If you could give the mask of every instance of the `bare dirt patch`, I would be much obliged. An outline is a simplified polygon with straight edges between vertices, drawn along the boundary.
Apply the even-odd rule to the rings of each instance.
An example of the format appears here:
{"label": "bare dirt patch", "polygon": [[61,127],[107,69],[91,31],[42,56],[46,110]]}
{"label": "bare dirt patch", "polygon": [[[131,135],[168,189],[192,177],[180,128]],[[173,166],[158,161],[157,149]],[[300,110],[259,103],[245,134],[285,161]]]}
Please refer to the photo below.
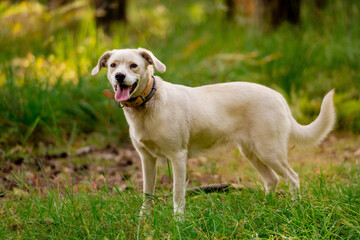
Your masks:
{"label": "bare dirt patch", "polygon": [[[81,189],[91,191],[107,186],[111,189],[115,187],[120,191],[130,188],[142,189],[142,176],[139,156],[131,145],[123,148],[112,145],[108,145],[102,148],[91,146],[85,146],[75,150],[73,154],[63,152],[40,155],[34,154],[32,150],[18,146],[7,152],[0,150],[0,197],[4,197],[8,193],[17,193],[25,185],[29,185],[40,191],[44,191],[49,188],[60,188],[71,186],[75,192]],[[289,162],[299,174],[309,176],[324,173],[337,173],[341,178],[341,173],[336,172],[336,166],[359,169],[360,159],[360,136],[335,134],[331,136],[319,146],[309,150],[289,149]],[[210,155],[189,159],[187,165],[188,187],[211,184],[229,183],[239,185],[253,185],[255,181],[261,181],[256,172],[238,150],[228,149],[219,149]],[[171,178],[166,160],[162,159],[158,164],[159,172],[157,188],[171,189]]]}

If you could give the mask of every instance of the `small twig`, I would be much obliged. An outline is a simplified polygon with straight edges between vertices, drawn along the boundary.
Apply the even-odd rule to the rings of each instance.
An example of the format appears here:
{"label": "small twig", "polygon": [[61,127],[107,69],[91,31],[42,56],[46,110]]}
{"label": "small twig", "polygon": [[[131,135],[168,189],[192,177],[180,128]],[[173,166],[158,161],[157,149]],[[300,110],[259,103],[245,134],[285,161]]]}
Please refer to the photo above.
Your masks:
{"label": "small twig", "polygon": [[222,183],[218,184],[204,185],[197,187],[188,189],[187,192],[188,195],[196,195],[202,193],[206,193],[223,192],[228,192],[229,190],[230,184],[225,183]]}
{"label": "small twig", "polygon": [[[219,183],[221,184],[216,184],[204,185],[188,189],[187,188],[186,194],[190,195],[188,196],[198,195],[202,193],[207,193],[205,194],[212,193],[216,193],[214,192],[221,193],[229,192],[231,190],[230,189],[239,191],[244,189],[247,187],[239,186],[235,185],[226,183]],[[171,196],[171,194],[164,194],[166,195],[162,195],[162,197],[166,198]]]}

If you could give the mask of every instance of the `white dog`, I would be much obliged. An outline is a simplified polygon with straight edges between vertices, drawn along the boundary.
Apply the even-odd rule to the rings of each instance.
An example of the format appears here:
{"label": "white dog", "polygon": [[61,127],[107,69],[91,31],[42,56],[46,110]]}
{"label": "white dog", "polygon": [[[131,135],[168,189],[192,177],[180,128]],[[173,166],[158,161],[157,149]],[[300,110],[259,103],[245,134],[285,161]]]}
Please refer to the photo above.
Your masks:
{"label": "white dog", "polygon": [[92,75],[97,74],[102,67],[108,67],[107,76],[116,93],[104,90],[104,95],[114,99],[122,104],[130,130],[130,137],[141,158],[143,175],[143,190],[146,199],[142,209],[147,209],[152,205],[152,201],[146,196],[154,194],[156,174],[156,159],[161,158],[168,158],[171,162],[173,170],[173,201],[175,214],[183,214],[185,209],[186,171],[186,163],[187,159],[222,144],[232,145],[239,148],[244,155],[259,172],[264,182],[266,193],[276,189],[279,179],[278,175],[288,182],[292,193],[299,188],[299,179],[297,175],[287,162],[287,153],[288,145],[307,146],[319,144],[333,128],[335,121],[335,111],[333,103],[333,97],[334,91],[330,91],[323,100],[320,113],[316,120],[305,126],[300,125],[294,119],[284,98],[277,92],[265,86],[246,82],[235,82],[210,85],[192,88],[163,81],[160,77],[154,75],[153,65],[162,74],[167,68],[151,52],[145,49],[133,49],[113,50],[104,53],[99,60],[97,65],[92,71]]}

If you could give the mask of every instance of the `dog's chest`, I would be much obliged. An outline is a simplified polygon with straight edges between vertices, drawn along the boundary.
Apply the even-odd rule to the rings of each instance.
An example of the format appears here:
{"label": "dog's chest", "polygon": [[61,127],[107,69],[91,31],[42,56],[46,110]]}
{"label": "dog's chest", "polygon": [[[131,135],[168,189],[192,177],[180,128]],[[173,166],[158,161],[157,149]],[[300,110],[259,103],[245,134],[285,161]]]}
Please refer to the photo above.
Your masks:
{"label": "dog's chest", "polygon": [[169,146],[169,140],[171,137],[171,132],[165,127],[166,125],[162,123],[162,120],[151,114],[138,114],[137,116],[133,115],[127,115],[127,120],[129,124],[130,128],[130,136],[134,143],[146,149],[153,155],[160,157],[164,157],[164,146]]}
{"label": "dog's chest", "polygon": [[143,120],[146,118],[142,117],[134,117],[132,118],[127,118],[129,124],[130,130],[130,136],[138,141],[144,141],[142,140],[153,139],[156,135],[156,138],[158,134],[156,133],[157,129],[156,125],[150,117],[148,120]]}

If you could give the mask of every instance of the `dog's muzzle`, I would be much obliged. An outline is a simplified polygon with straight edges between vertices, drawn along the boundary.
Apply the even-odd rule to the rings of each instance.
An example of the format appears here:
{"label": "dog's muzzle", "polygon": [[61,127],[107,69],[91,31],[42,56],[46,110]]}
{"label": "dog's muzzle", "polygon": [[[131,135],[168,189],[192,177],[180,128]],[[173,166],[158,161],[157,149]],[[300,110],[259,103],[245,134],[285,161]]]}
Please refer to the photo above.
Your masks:
{"label": "dog's muzzle", "polygon": [[115,85],[115,100],[119,102],[127,101],[130,97],[131,93],[135,90],[138,84],[136,81],[135,83],[129,86],[124,84],[119,84]]}

